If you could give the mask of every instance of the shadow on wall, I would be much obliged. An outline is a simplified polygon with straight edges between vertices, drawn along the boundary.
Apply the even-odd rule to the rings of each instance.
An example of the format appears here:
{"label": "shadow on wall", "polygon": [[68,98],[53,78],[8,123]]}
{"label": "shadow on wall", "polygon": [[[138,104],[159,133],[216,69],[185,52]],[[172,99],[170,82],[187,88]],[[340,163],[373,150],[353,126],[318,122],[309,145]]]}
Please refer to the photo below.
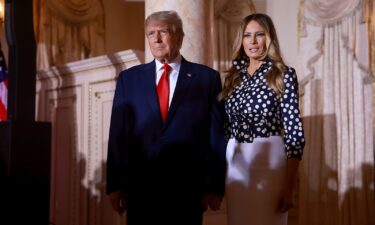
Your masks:
{"label": "shadow on wall", "polygon": [[100,167],[96,168],[93,177],[93,179],[89,181],[90,190],[89,193],[89,205],[90,209],[89,212],[90,220],[93,219],[87,224],[104,224],[123,225],[127,223],[125,221],[126,217],[126,213],[121,216],[118,215],[112,208],[109,201],[109,197],[106,193],[106,164],[103,160]]}
{"label": "shadow on wall", "polygon": [[[66,217],[65,223],[66,222],[76,221],[77,224],[102,224],[121,225],[125,225],[125,214],[121,217],[113,211],[109,203],[109,199],[105,192],[105,162],[102,162],[100,166],[93,170],[91,176],[89,171],[90,165],[88,165],[87,161],[81,153],[76,165],[71,167],[79,171],[80,184],[69,191],[68,187],[65,191],[69,193],[76,192],[74,198],[68,199],[69,205],[79,205],[78,211],[74,212],[73,209],[62,211],[57,211],[53,213],[63,213],[62,217]],[[60,217],[55,217],[56,219],[50,222],[50,225],[57,225],[64,224]],[[61,199],[56,199],[56,203],[61,202]]]}
{"label": "shadow on wall", "polygon": [[[337,145],[336,147],[337,134],[335,133],[336,127],[335,115],[327,115],[323,116],[304,117],[303,121],[305,133],[306,143],[304,154],[301,166],[299,198],[299,224],[338,224],[338,187],[337,163],[336,154]],[[329,140],[326,140],[325,130],[329,131],[330,136]],[[330,165],[327,164],[328,160]]]}
{"label": "shadow on wall", "polygon": [[[375,224],[375,218],[373,210],[375,202],[374,193],[374,166],[371,164],[362,164],[360,171],[352,170],[348,170],[347,173],[349,176],[353,176],[352,180],[354,181],[351,185],[347,190],[343,196],[342,204],[341,202],[340,206],[341,210],[340,224],[353,224],[360,225]],[[361,174],[362,176],[357,176]]]}
{"label": "shadow on wall", "polygon": [[80,105],[80,87],[75,86],[75,78],[68,66],[57,67],[53,70],[38,71],[38,75],[42,79],[39,83],[38,94],[38,111],[37,116],[38,120],[47,121],[52,122],[51,171],[50,213],[50,218],[51,224],[59,225],[62,224],[70,224],[74,220],[71,212],[76,211],[78,212],[79,206],[75,203],[74,199],[78,199],[81,193],[77,187],[73,188],[79,181],[79,176],[84,176],[85,172],[78,164],[74,164],[82,157],[77,152],[79,148],[80,144],[77,134],[79,130],[78,118],[81,114],[81,110],[78,106]]}
{"label": "shadow on wall", "polygon": [[[306,141],[305,151],[300,169],[299,200],[298,216],[300,225],[330,225],[334,224],[338,225],[349,224],[364,225],[375,224],[373,213],[369,211],[374,208],[374,165],[364,163],[354,166],[347,162],[343,161],[341,156],[350,154],[341,152],[346,150],[345,146],[338,150],[337,142],[338,144],[336,117],[334,114],[306,117],[303,118]],[[356,157],[355,154],[350,157]]]}

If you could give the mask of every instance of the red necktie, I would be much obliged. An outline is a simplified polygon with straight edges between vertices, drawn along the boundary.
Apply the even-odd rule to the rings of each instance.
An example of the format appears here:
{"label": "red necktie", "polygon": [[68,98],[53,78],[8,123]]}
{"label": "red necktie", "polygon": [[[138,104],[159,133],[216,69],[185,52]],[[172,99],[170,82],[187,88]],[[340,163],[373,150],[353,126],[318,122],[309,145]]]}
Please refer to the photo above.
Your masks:
{"label": "red necktie", "polygon": [[157,87],[157,91],[158,95],[159,103],[160,108],[163,121],[165,121],[168,110],[169,102],[169,83],[168,74],[171,68],[168,64],[164,64],[163,67],[163,72],[161,77],[158,83]]}

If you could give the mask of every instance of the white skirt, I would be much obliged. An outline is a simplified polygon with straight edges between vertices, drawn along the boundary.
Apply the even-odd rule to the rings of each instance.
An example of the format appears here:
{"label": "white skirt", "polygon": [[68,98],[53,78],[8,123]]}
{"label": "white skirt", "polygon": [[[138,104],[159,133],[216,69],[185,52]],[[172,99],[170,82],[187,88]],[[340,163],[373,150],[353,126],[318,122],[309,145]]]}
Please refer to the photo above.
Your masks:
{"label": "white skirt", "polygon": [[228,143],[226,155],[228,166],[226,184],[226,199],[227,205],[228,225],[286,225],[288,214],[276,212],[281,200],[281,192],[285,181],[286,171],[286,156],[283,139],[279,136],[272,136],[265,138],[255,138],[253,143],[236,143],[235,139],[230,139]]}

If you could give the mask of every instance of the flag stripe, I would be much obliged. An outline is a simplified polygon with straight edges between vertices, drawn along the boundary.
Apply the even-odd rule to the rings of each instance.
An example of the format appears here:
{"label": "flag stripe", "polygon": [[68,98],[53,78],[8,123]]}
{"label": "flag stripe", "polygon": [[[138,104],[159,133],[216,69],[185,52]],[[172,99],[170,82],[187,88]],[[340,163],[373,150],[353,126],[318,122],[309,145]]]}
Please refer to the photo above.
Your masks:
{"label": "flag stripe", "polygon": [[3,53],[0,48],[0,121],[3,121],[7,119],[7,110],[8,92],[8,77],[7,70]]}
{"label": "flag stripe", "polygon": [[7,81],[5,81],[0,83],[0,101],[3,105],[6,110],[7,106],[6,108],[7,105],[8,90],[7,88]]}
{"label": "flag stripe", "polygon": [[0,121],[5,121],[7,118],[7,111],[3,103],[0,101]]}

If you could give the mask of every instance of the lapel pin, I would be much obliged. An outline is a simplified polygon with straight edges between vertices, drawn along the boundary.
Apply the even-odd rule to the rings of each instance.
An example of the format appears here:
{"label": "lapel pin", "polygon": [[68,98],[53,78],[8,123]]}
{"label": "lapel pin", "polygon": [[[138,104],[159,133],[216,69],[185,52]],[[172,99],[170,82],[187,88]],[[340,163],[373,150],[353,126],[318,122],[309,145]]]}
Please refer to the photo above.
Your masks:
{"label": "lapel pin", "polygon": [[187,73],[187,76],[190,77],[193,75],[191,73]]}

